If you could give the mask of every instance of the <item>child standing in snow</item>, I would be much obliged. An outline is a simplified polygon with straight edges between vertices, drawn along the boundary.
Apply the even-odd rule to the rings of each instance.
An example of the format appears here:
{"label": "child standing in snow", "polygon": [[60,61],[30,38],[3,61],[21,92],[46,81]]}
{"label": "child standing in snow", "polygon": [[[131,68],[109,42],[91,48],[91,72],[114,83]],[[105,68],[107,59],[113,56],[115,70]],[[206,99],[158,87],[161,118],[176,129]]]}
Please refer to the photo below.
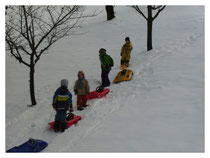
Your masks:
{"label": "child standing in snow", "polygon": [[53,127],[55,132],[58,132],[59,128],[59,122],[61,126],[61,132],[64,132],[66,128],[66,114],[69,108],[70,108],[70,112],[73,112],[72,101],[72,94],[69,92],[68,87],[68,80],[66,79],[62,79],[61,82],[61,87],[58,88],[55,93],[53,97],[53,107],[56,111],[54,127]]}
{"label": "child standing in snow", "polygon": [[111,70],[112,69],[110,68],[114,66],[114,62],[112,58],[107,54],[106,53],[106,49],[102,48],[99,51],[99,57],[101,65],[101,78],[102,82],[101,86],[103,87],[107,87],[110,86],[110,81],[108,75]]}
{"label": "child standing in snow", "polygon": [[87,104],[86,106],[87,100],[86,96],[87,98],[87,96],[90,92],[89,84],[87,80],[86,81],[84,73],[83,71],[79,71],[78,74],[78,79],[75,83],[74,87],[74,91],[77,96],[77,110],[81,111],[85,108],[82,108],[88,106]]}
{"label": "child standing in snow", "polygon": [[131,45],[130,39],[131,38],[127,37],[126,36],[125,41],[127,43],[123,44],[123,45],[121,49],[121,58],[122,56],[121,61],[121,67],[125,65],[126,66],[128,67],[129,65],[131,51],[133,48],[132,43]]}

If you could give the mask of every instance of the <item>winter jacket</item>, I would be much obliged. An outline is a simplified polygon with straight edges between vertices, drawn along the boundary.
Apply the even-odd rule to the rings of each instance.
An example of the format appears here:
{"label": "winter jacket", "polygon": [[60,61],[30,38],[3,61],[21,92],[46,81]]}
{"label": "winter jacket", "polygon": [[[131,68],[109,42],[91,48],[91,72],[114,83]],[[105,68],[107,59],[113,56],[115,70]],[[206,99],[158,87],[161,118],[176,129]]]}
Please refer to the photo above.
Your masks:
{"label": "winter jacket", "polygon": [[131,43],[131,42],[127,43],[126,43],[122,46],[121,51],[121,56],[122,56],[121,60],[125,60],[129,61],[130,59],[131,49],[132,51],[133,47]]}
{"label": "winter jacket", "polygon": [[99,57],[101,65],[101,69],[105,71],[110,71],[111,69],[111,67],[109,65],[110,61],[109,60],[108,54],[107,56],[106,52],[101,52],[99,55]]}
{"label": "winter jacket", "polygon": [[83,85],[82,88],[78,88],[78,84],[79,80],[76,81],[74,86],[74,90],[77,95],[88,95],[90,93],[90,89],[88,81],[84,78],[82,81]]}
{"label": "winter jacket", "polygon": [[66,87],[61,86],[61,87],[57,89],[53,97],[53,105],[56,110],[68,110],[70,106],[71,109],[72,107],[72,95]]}

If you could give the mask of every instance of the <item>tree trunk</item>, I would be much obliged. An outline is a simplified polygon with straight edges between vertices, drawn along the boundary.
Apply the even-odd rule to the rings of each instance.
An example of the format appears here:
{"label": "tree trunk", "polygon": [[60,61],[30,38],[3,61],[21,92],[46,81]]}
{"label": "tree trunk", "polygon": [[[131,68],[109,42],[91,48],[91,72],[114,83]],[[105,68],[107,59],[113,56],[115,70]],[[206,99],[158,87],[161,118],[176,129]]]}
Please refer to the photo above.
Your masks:
{"label": "tree trunk", "polygon": [[33,57],[34,59],[33,54],[31,58],[30,73],[30,82],[29,80],[30,84],[30,93],[31,101],[32,105],[30,106],[33,106],[37,104],[36,102],[35,95],[35,90],[34,86],[35,88],[34,83],[34,76],[35,68],[34,61]]}
{"label": "tree trunk", "polygon": [[152,43],[152,27],[153,21],[148,20],[147,25],[148,29],[147,27],[147,51],[151,50],[152,48],[153,50]]}
{"label": "tree trunk", "polygon": [[153,23],[152,14],[152,6],[148,6],[148,12],[147,27],[147,51],[151,50],[152,48],[152,27]]}
{"label": "tree trunk", "polygon": [[107,14],[107,20],[113,20],[111,19],[115,18],[114,11],[114,6],[105,6]]}

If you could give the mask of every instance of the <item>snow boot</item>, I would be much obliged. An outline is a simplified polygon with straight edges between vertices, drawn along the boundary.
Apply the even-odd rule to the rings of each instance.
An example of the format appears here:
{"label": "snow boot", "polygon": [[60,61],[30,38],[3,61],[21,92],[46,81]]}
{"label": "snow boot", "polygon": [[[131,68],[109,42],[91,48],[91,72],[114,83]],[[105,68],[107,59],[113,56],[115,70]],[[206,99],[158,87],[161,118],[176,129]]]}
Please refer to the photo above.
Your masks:
{"label": "snow boot", "polygon": [[85,104],[81,107],[86,107],[90,105],[88,105]]}
{"label": "snow boot", "polygon": [[79,107],[78,106],[77,110],[81,111],[85,109],[83,107]]}
{"label": "snow boot", "polygon": [[55,132],[58,132],[59,130],[59,121],[55,121],[54,123],[54,127],[53,128]]}
{"label": "snow boot", "polygon": [[110,86],[110,83],[108,83],[100,85],[100,87],[101,87],[105,88]]}
{"label": "snow boot", "polygon": [[61,123],[61,131],[62,133],[66,130],[64,129],[67,129],[67,127],[66,123]]}

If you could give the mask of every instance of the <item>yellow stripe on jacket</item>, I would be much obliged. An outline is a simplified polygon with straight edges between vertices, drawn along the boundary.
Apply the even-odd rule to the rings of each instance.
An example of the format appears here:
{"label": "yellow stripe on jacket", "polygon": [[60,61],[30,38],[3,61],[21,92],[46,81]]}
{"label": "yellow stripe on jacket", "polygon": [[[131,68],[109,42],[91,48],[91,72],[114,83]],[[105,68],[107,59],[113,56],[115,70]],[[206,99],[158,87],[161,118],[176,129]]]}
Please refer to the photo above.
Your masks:
{"label": "yellow stripe on jacket", "polygon": [[69,99],[69,96],[67,95],[57,95],[54,100],[54,104],[55,103],[59,101],[67,101],[68,103]]}

